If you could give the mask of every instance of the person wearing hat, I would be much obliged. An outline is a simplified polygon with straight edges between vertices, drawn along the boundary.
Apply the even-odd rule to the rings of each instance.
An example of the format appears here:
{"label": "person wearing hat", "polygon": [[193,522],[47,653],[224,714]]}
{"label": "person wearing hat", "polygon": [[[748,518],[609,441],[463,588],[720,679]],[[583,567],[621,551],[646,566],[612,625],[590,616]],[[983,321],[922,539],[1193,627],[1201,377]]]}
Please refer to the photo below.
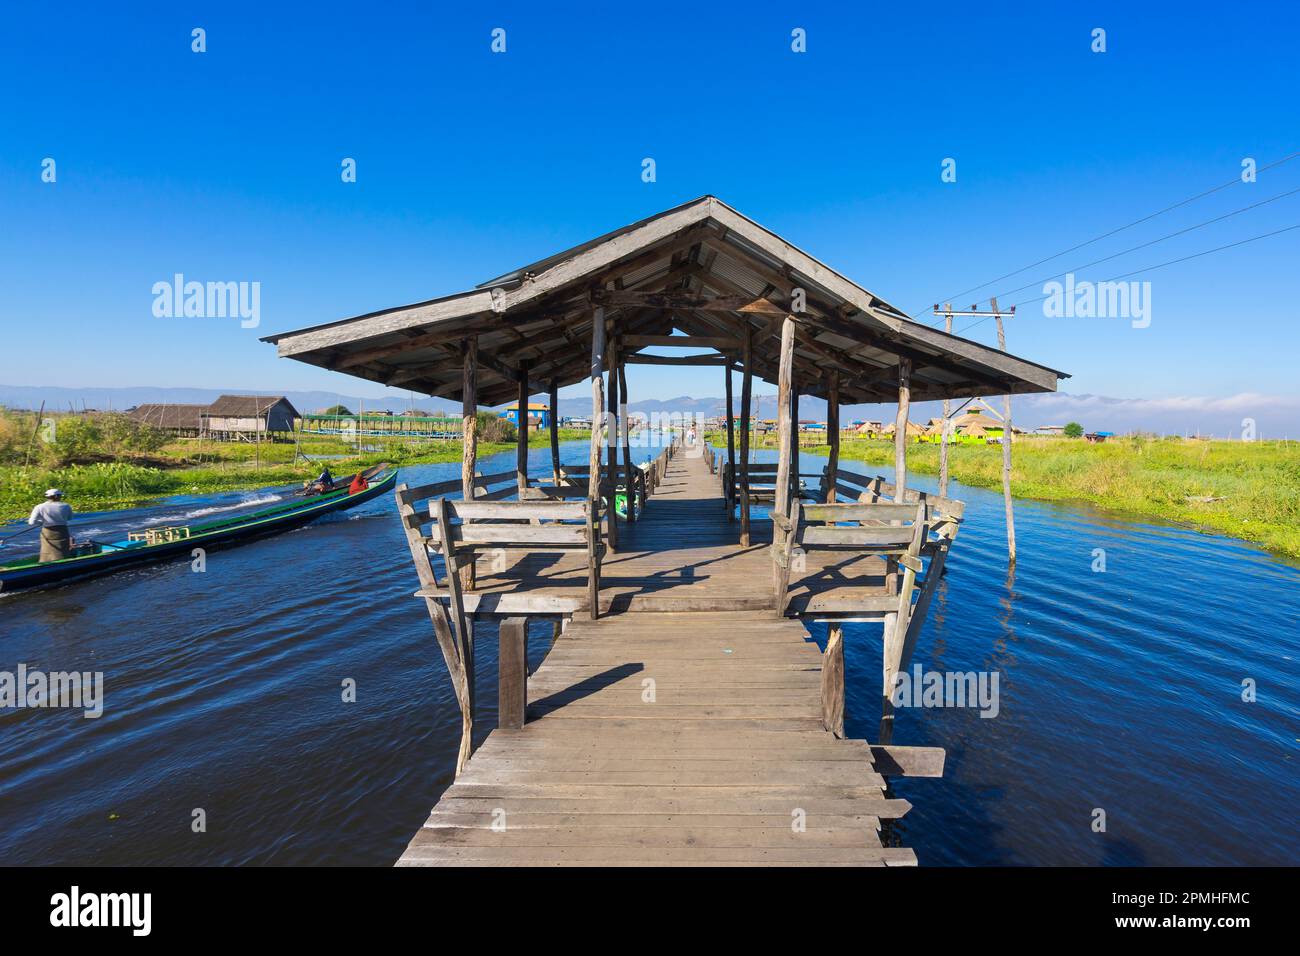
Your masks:
{"label": "person wearing hat", "polygon": [[34,507],[28,519],[28,525],[41,525],[41,543],[39,562],[44,563],[70,557],[71,543],[68,525],[72,515],[72,508],[62,500],[63,494],[58,488],[50,488],[45,493],[45,501]]}

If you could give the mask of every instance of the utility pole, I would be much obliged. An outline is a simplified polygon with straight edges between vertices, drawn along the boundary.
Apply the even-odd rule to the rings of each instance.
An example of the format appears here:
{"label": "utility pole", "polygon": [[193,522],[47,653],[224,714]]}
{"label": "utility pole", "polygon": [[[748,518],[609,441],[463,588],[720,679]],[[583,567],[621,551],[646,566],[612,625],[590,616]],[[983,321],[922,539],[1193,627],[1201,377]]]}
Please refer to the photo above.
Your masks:
{"label": "utility pole", "polygon": [[[1003,467],[1002,472],[1008,546],[1009,564],[1014,566],[1016,559],[1016,551],[1013,508],[1010,489],[1012,428],[1011,411],[1011,397],[1008,393],[1004,398],[1003,429],[1002,443],[1003,451]],[[950,332],[952,316],[968,316],[995,319],[999,349],[1006,353],[1006,339],[1002,313],[994,296],[990,301],[991,311],[978,311],[974,304],[968,311],[953,311],[947,304],[942,314],[936,304],[934,308],[934,315],[943,314]],[[1013,318],[1016,307],[1012,306],[1006,314],[1006,318]],[[941,446],[941,469],[943,455]],[[948,426],[945,419],[945,431]]]}
{"label": "utility pole", "polygon": [[[940,455],[939,494],[942,498],[947,496],[948,476],[948,447],[950,428],[951,401],[945,397],[943,402],[942,415],[943,419],[941,429]],[[952,312],[951,303],[944,303],[945,333],[952,334]],[[936,303],[935,310],[938,314],[938,307]]]}

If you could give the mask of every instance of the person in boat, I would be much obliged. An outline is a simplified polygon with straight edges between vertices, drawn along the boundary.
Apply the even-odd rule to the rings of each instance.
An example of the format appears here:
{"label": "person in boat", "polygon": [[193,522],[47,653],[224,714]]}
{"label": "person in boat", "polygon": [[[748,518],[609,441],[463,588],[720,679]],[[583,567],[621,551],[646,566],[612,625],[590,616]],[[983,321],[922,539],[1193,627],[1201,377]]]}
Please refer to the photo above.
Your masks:
{"label": "person in boat", "polygon": [[39,563],[46,563],[63,559],[71,555],[71,540],[68,526],[73,513],[71,506],[64,502],[62,490],[52,487],[45,492],[45,501],[35,506],[28,519],[28,524],[41,526]]}
{"label": "person in boat", "polygon": [[327,465],[316,480],[309,486],[309,491],[314,494],[322,494],[332,489],[334,482],[333,477]]}
{"label": "person in boat", "polygon": [[348,489],[348,494],[356,494],[368,488],[368,482],[363,472],[358,472],[353,478]]}

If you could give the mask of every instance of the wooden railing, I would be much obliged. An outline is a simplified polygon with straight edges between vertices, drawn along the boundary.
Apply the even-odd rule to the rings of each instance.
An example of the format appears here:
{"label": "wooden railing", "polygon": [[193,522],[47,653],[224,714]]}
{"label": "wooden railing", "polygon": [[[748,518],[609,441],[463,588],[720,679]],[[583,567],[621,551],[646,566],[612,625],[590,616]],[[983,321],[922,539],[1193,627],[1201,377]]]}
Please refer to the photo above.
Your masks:
{"label": "wooden railing", "polygon": [[799,557],[805,561],[808,550],[838,550],[884,558],[884,590],[862,588],[862,596],[836,605],[832,612],[822,611],[832,622],[823,668],[823,719],[828,729],[843,735],[843,665],[842,630],[835,617],[856,619],[880,617],[884,627],[881,744],[889,744],[893,725],[892,689],[896,676],[908,663],[965,512],[962,501],[909,489],[900,494],[894,483],[838,468],[832,490],[823,471],[818,502],[792,501],[788,514],[773,513],[774,536],[772,548],[776,611],[783,616],[788,605],[791,572]]}

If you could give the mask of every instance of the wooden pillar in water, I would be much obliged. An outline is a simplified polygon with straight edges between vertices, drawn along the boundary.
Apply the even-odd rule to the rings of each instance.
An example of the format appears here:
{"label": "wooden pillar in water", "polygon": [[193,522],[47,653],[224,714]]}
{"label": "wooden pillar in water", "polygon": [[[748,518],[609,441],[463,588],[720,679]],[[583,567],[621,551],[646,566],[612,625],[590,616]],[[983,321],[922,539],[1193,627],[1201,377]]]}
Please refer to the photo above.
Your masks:
{"label": "wooden pillar in water", "polygon": [[619,418],[622,441],[622,450],[624,481],[628,496],[627,521],[632,524],[637,520],[633,480],[633,466],[630,448],[630,422],[627,411],[629,397],[626,376],[626,364],[620,359],[617,370],[622,405]]}
{"label": "wooden pillar in water", "polygon": [[901,502],[905,500],[905,493],[907,473],[906,469],[907,427],[910,410],[910,380],[912,361],[907,358],[900,358],[898,373],[898,408],[894,440],[895,446],[895,500]]}
{"label": "wooden pillar in water", "polygon": [[518,380],[517,425],[517,456],[516,468],[519,499],[524,500],[528,485],[529,419],[528,411],[529,387],[528,368],[527,363],[521,363]]}
{"label": "wooden pillar in water", "polygon": [[789,500],[791,457],[791,430],[790,421],[795,320],[792,316],[787,316],[782,323],[781,344],[778,368],[778,465],[775,486],[775,510],[782,515],[789,515]]}
{"label": "wooden pillar in water", "polygon": [[[465,500],[472,500],[475,494],[474,484],[477,456],[477,366],[478,346],[477,337],[471,337],[465,340],[463,347],[462,416],[463,455],[462,460],[462,495]],[[473,562],[468,562],[462,573],[462,584],[467,591],[475,587],[475,570]]]}
{"label": "wooden pillar in water", "polygon": [[827,645],[823,655],[821,682],[821,697],[824,728],[838,738],[844,738],[845,692],[845,681],[842,624],[831,623]]}
{"label": "wooden pillar in water", "polygon": [[553,483],[558,486],[560,478],[560,458],[558,432],[558,384],[556,380],[552,379],[549,386],[549,431],[550,445],[553,473]]}
{"label": "wooden pillar in water", "polygon": [[741,398],[740,471],[740,543],[742,547],[750,547],[749,459],[749,450],[751,427],[752,379],[751,368],[753,331],[747,322],[742,355],[743,371]]}
{"label": "wooden pillar in water", "polygon": [[[588,494],[593,520],[599,523],[601,496],[600,489],[601,455],[604,438],[604,401],[603,378],[606,348],[605,312],[603,306],[595,306],[593,312],[593,326],[590,376],[592,395],[592,427],[589,456]],[[611,540],[613,536],[614,521],[610,520]]]}
{"label": "wooden pillar in water", "polygon": [[828,388],[827,413],[827,425],[829,450],[824,480],[825,488],[824,502],[835,503],[840,441],[839,397],[839,379],[838,372],[831,372]]}
{"label": "wooden pillar in water", "polygon": [[725,469],[726,485],[724,489],[724,500],[727,510],[728,521],[734,520],[734,503],[733,499],[735,478],[735,431],[734,424],[732,371],[729,358],[727,363],[724,367],[725,383],[726,425],[727,439],[727,460]]}

